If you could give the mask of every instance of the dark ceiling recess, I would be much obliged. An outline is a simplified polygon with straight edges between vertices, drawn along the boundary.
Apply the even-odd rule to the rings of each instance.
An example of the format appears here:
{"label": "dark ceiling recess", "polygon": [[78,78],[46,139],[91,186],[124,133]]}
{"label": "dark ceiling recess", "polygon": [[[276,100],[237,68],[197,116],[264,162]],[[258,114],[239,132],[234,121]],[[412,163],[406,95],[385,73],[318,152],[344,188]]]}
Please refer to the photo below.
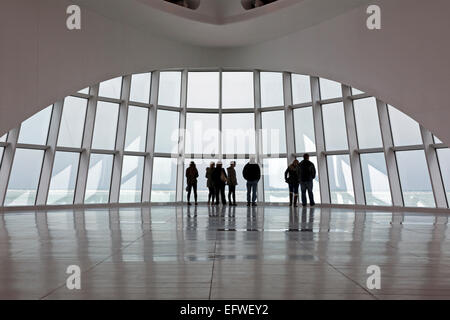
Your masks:
{"label": "dark ceiling recess", "polygon": [[244,9],[249,10],[260,7],[269,4],[278,0],[241,0],[241,3]]}
{"label": "dark ceiling recess", "polygon": [[170,3],[171,3],[187,8],[194,10],[196,10],[199,6],[200,4],[200,0],[163,0]]}

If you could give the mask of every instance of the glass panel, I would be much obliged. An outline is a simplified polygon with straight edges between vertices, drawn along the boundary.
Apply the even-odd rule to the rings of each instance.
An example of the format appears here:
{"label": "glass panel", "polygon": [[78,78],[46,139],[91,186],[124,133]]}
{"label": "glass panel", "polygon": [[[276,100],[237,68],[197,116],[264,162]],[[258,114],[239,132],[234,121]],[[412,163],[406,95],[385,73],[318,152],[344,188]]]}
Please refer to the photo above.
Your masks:
{"label": "glass panel", "polygon": [[120,99],[121,97],[122,77],[118,77],[100,83],[99,90],[99,95],[100,97],[104,97],[116,99]]}
{"label": "glass panel", "polygon": [[163,110],[158,110],[157,113],[156,136],[155,145],[155,152],[164,153],[178,154],[179,128],[179,122],[180,116],[179,112],[175,112]]}
{"label": "glass panel", "polygon": [[49,106],[26,120],[21,124],[20,132],[18,140],[19,143],[28,144],[45,145],[47,141],[47,138],[52,110],[52,106]]}
{"label": "glass panel", "polygon": [[355,88],[351,88],[352,94],[353,95],[357,95],[364,94],[364,92],[359,90]]}
{"label": "glass panel", "polygon": [[307,108],[294,109],[294,125],[295,137],[296,151],[297,153],[312,152],[316,151],[315,139],[314,124],[312,107],[305,107]]}
{"label": "glass panel", "polygon": [[397,161],[404,201],[404,205],[408,207],[435,207],[435,203],[426,160],[424,150],[415,150],[413,151],[408,151],[396,152]]}
{"label": "glass panel", "polygon": [[6,142],[7,138],[7,134],[4,134],[4,135],[0,137],[0,142]]}
{"label": "glass panel", "polygon": [[130,101],[145,103],[149,104],[150,95],[151,73],[144,73],[140,74],[136,74],[132,75],[131,81],[130,96]]}
{"label": "glass panel", "polygon": [[25,149],[16,149],[14,160],[11,172],[7,191],[5,199],[5,206],[34,205],[36,197],[38,185],[39,183],[44,152],[43,150]]}
{"label": "glass panel", "polygon": [[89,87],[87,87],[83,89],[78,91],[78,93],[87,94],[89,94]]}
{"label": "glass panel", "polygon": [[75,190],[77,177],[80,154],[79,153],[61,152],[56,152],[55,157],[49,191],[47,202],[47,204],[73,204]]}
{"label": "glass panel", "polygon": [[363,179],[365,192],[366,202],[367,205],[378,205],[389,206],[392,204],[389,180],[386,165],[384,153],[372,153],[368,154],[360,154]]}
{"label": "glass panel", "polygon": [[116,137],[116,133],[118,117],[119,106],[118,104],[99,101],[97,105],[97,109],[95,119],[92,147],[94,149],[100,149],[113,150],[115,147]]}
{"label": "glass panel", "polygon": [[365,99],[354,100],[354,109],[357,132],[358,138],[359,148],[375,148],[383,146],[380,127],[377,108],[376,102],[375,98],[369,98]]}
{"label": "glass panel", "polygon": [[85,203],[108,203],[109,199],[110,186],[111,182],[112,167],[113,163],[113,155],[103,154],[91,154],[90,159],[88,175],[86,188],[85,199]]}
{"label": "glass panel", "polygon": [[86,114],[87,104],[87,99],[72,97],[70,96],[65,98],[64,103],[61,121],[58,138],[58,146],[79,148],[82,144],[84,126]]}
{"label": "glass panel", "polygon": [[223,108],[254,108],[254,81],[252,72],[222,72],[222,104]]}
{"label": "glass panel", "polygon": [[237,114],[222,114],[222,138],[223,154],[255,154],[255,119],[253,113],[241,113]]}
{"label": "glass panel", "polygon": [[263,165],[264,183],[264,196],[265,202],[289,202],[289,192],[288,185],[285,181],[284,176],[285,171],[287,167],[287,159],[283,158],[272,158],[270,159],[264,159]]}
{"label": "glass panel", "polygon": [[264,107],[280,106],[284,106],[283,76],[282,73],[272,72],[260,72],[261,96],[261,106]]}
{"label": "glass panel", "polygon": [[293,104],[299,104],[311,102],[312,100],[311,96],[310,77],[308,76],[296,74],[292,74],[292,92]]}
{"label": "glass panel", "polygon": [[342,97],[342,87],[340,83],[330,80],[322,78],[320,78],[320,92],[321,98],[322,100],[329,99],[338,98]]}
{"label": "glass panel", "polygon": [[450,149],[438,149],[437,151],[441,174],[446,192],[447,196],[447,200],[449,204],[450,202]]}
{"label": "glass panel", "polygon": [[125,151],[145,152],[146,148],[147,125],[148,121],[148,109],[141,107],[129,106],[128,110],[127,121],[126,135],[125,144]]}
{"label": "glass panel", "polygon": [[322,106],[323,121],[325,137],[326,149],[327,151],[336,150],[347,150],[348,148],[346,125],[343,104],[341,103],[334,103],[332,104],[326,104]]}
{"label": "glass panel", "polygon": [[285,122],[284,111],[273,111],[269,112],[262,112],[262,130],[263,154],[268,154],[275,155],[283,153],[286,153],[286,143]]}
{"label": "glass panel", "polygon": [[159,170],[153,170],[151,198],[151,202],[172,202],[176,201],[176,190],[177,168],[177,159],[171,158],[159,158],[155,157],[153,160],[153,168],[159,168]]}
{"label": "glass panel", "polygon": [[394,145],[396,146],[417,145],[422,144],[422,140],[420,128],[419,124],[414,120],[405,114],[393,107],[389,105],[388,107],[392,133]]}
{"label": "glass panel", "polygon": [[219,104],[219,72],[189,72],[188,75],[187,102],[187,108],[218,108]]}
{"label": "glass panel", "polygon": [[180,107],[181,99],[181,72],[175,71],[177,72],[161,72],[160,77],[158,97],[158,105]]}
{"label": "glass panel", "polygon": [[218,114],[191,113],[187,113],[186,128],[186,153],[203,154],[219,154],[219,139],[218,118]]}
{"label": "glass panel", "polygon": [[435,136],[433,134],[434,143],[437,144],[442,144],[443,143],[442,140],[441,140]]}
{"label": "glass panel", "polygon": [[[315,203],[320,203],[321,201],[320,187],[319,180],[319,173],[317,161],[317,157],[315,156],[311,156],[309,160],[315,165],[316,171],[316,177],[313,182],[313,190]],[[299,159],[300,162],[303,159]]]}
{"label": "glass panel", "polygon": [[354,204],[354,195],[352,179],[352,175],[350,163],[350,159],[348,155],[333,155],[331,156],[327,156],[327,161],[329,180],[330,193],[331,197],[331,202],[334,204]]}
{"label": "glass panel", "polygon": [[142,187],[144,166],[144,157],[140,156],[132,156],[124,155],[123,160],[120,193],[119,202],[126,203],[141,202]]}

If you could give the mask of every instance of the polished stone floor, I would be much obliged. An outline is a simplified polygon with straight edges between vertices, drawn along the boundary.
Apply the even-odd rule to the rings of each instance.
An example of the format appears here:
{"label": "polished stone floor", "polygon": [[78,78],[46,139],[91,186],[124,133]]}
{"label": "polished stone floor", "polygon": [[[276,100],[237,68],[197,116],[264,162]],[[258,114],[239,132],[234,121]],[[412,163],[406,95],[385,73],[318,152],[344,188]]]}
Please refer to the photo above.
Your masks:
{"label": "polished stone floor", "polygon": [[[323,208],[309,209],[291,209],[287,207],[227,208],[153,206],[137,208],[13,212],[0,214],[0,299],[450,299],[450,248],[447,214],[381,212]],[[66,270],[69,265],[78,265],[81,269],[81,290],[69,290],[66,286]],[[379,266],[381,273],[381,289],[367,289],[367,268],[372,265]]]}

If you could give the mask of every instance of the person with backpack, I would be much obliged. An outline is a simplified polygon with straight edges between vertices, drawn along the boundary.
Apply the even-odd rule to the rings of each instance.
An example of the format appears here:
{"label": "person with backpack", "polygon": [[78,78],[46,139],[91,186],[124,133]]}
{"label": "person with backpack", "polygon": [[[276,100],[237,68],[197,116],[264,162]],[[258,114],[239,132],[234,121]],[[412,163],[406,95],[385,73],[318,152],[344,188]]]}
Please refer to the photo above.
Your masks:
{"label": "person with backpack", "polygon": [[214,184],[216,201],[215,205],[219,205],[219,195],[221,196],[222,204],[225,205],[227,204],[225,196],[225,186],[228,178],[224,168],[222,166],[222,162],[218,160],[216,167],[213,172],[212,176]]}
{"label": "person with backpack", "polygon": [[299,192],[299,181],[300,183],[299,174],[299,169],[298,171],[299,162],[298,160],[294,160],[285,171],[285,180],[287,184],[288,182],[289,188],[289,205],[292,206],[297,207],[298,196]]}

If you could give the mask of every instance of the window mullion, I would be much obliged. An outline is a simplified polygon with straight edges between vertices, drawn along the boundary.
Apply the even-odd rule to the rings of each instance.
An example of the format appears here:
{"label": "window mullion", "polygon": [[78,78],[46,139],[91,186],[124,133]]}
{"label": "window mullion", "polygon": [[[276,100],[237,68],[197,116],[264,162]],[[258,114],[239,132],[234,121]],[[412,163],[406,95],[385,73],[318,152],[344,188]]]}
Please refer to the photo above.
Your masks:
{"label": "window mullion", "polygon": [[285,72],[283,74],[284,95],[284,99],[285,109],[284,108],[285,116],[286,140],[286,144],[287,158],[289,164],[295,159],[295,132],[293,116],[293,109],[289,107],[293,103],[292,100],[291,73]]}
{"label": "window mullion", "polygon": [[183,70],[182,74],[181,83],[181,107],[179,125],[179,134],[178,147],[179,153],[177,159],[177,167],[176,190],[176,202],[182,202],[183,198],[184,188],[184,160],[186,156],[185,153],[186,118],[187,98],[187,88],[188,74],[187,70]]}
{"label": "window mullion", "polygon": [[433,146],[434,143],[432,133],[428,130],[421,126],[420,127],[425,150],[425,154],[428,166],[432,187],[437,208],[447,208],[447,203],[446,194],[441,174],[436,150]]}
{"label": "window mullion", "polygon": [[98,99],[99,83],[90,88],[90,95],[86,112],[86,122],[84,128],[82,147],[83,151],[80,156],[79,167],[76,186],[75,191],[75,197],[74,204],[83,204],[84,200],[87,182],[87,177],[89,168],[89,164],[91,152],[91,148],[94,129],[95,117]]}
{"label": "window mullion", "polygon": [[311,77],[311,88],[312,104],[314,121],[314,125],[316,144],[317,161],[318,167],[317,169],[318,173],[321,197],[321,203],[326,204],[330,204],[331,202],[329,186],[327,165],[327,161],[325,151],[325,141],[323,121],[320,99],[320,89],[319,78],[315,77]]}
{"label": "window mullion", "polygon": [[7,145],[4,150],[3,157],[0,170],[0,203],[3,207],[6,194],[8,184],[13,162],[20,130],[20,124],[17,128],[10,130],[7,139]]}
{"label": "window mullion", "polygon": [[131,75],[123,77],[122,83],[121,98],[121,102],[119,108],[116,136],[115,150],[116,152],[113,161],[113,167],[110,192],[110,203],[115,203],[119,202],[121,180],[123,161],[123,154],[125,142],[125,138],[127,122],[128,108],[130,94],[131,82]]}
{"label": "window mullion", "polygon": [[377,99],[377,106],[379,118],[382,137],[387,170],[388,174],[391,192],[393,206],[403,207],[403,197],[401,187],[400,180],[395,153],[393,149],[393,139],[390,124],[388,112],[387,105],[381,101]]}
{"label": "window mullion", "polygon": [[153,107],[150,108],[148,114],[147,128],[146,151],[149,155],[145,157],[144,168],[144,174],[142,194],[142,202],[149,202],[151,197],[151,191],[152,183],[154,150],[155,140],[156,124],[156,120],[158,105],[158,95],[160,72],[156,71],[152,72],[151,79],[150,103]]}
{"label": "window mullion", "polygon": [[347,133],[348,145],[350,153],[350,159],[353,182],[353,186],[356,205],[366,205],[362,173],[360,159],[359,155],[356,151],[358,150],[358,144],[356,128],[356,123],[353,110],[353,103],[351,99],[351,88],[342,84],[343,101],[344,107],[344,111],[346,122],[346,127]]}
{"label": "window mullion", "polygon": [[[256,146],[255,144],[256,161],[261,167],[263,163],[263,157],[262,152],[263,154],[262,141],[262,126],[261,103],[261,95],[260,72],[255,70],[254,75],[254,93],[255,115],[255,122]],[[264,192],[264,174],[262,174],[257,188],[258,198],[259,201],[263,202],[265,201]],[[261,172],[264,173],[264,170]]]}
{"label": "window mullion", "polygon": [[57,140],[62,116],[63,104],[63,100],[54,104],[53,107],[48,136],[47,140],[47,144],[48,148],[45,152],[44,157],[41,174],[39,185],[37,192],[36,205],[44,205],[46,204],[52,172],[56,149]]}

